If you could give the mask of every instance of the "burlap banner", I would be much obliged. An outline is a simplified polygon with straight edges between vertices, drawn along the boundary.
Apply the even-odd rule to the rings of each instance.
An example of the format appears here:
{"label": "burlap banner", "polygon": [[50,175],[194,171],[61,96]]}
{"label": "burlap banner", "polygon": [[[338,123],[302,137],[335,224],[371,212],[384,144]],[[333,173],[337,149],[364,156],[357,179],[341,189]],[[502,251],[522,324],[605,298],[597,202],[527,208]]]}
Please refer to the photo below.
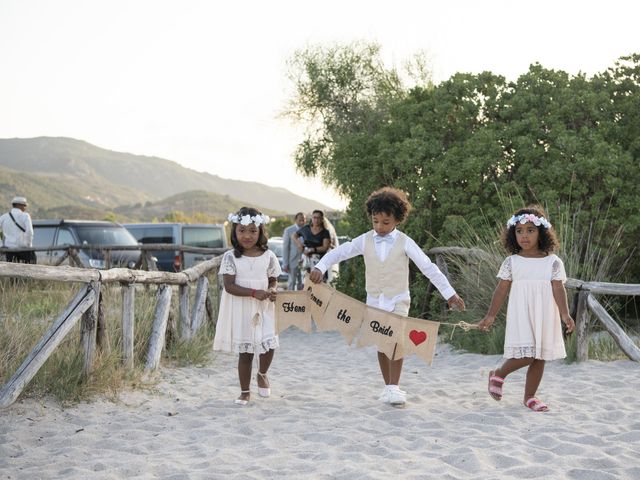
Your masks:
{"label": "burlap banner", "polygon": [[286,291],[282,292],[278,292],[276,297],[275,304],[276,332],[280,333],[289,327],[294,326],[306,333],[312,333],[311,315],[311,311],[309,307],[309,296],[307,292],[303,291]]}
{"label": "burlap banner", "polygon": [[338,330],[343,336],[349,345],[360,329],[367,309],[366,305],[352,298],[337,291],[334,291],[320,323],[317,329],[332,330]]}
{"label": "burlap banner", "polygon": [[337,291],[325,283],[314,284],[306,277],[303,291],[278,292],[275,304],[276,316],[276,327],[278,334],[292,325],[309,334],[312,330],[311,320],[315,321],[318,331],[338,330],[350,345],[356,336],[358,347],[375,345],[379,351],[384,353],[390,358],[396,360],[412,354],[420,356],[427,364],[431,365],[435,351],[439,326],[439,322],[406,317],[368,306]]}
{"label": "burlap banner", "polygon": [[431,365],[435,351],[437,340],[437,336],[440,323],[432,321],[408,317],[404,319],[403,330],[404,338],[402,342],[404,351],[402,355],[406,356],[414,353],[421,357],[428,365]]}

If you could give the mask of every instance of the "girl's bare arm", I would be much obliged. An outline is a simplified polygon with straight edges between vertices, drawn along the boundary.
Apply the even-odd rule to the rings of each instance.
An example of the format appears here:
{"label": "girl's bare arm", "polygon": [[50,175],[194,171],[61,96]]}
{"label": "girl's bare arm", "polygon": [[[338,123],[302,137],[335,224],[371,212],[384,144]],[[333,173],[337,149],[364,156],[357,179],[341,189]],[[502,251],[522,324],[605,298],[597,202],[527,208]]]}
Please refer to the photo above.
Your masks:
{"label": "girl's bare arm", "polygon": [[487,313],[482,320],[478,323],[479,329],[485,331],[489,330],[494,321],[496,316],[508,295],[512,281],[501,279],[494,291],[489,309]]}
{"label": "girl's bare arm", "polygon": [[568,305],[566,291],[562,282],[558,280],[551,281],[553,295],[560,314],[561,320],[566,324],[568,333],[571,333],[575,327],[575,323],[573,319],[570,315]]}

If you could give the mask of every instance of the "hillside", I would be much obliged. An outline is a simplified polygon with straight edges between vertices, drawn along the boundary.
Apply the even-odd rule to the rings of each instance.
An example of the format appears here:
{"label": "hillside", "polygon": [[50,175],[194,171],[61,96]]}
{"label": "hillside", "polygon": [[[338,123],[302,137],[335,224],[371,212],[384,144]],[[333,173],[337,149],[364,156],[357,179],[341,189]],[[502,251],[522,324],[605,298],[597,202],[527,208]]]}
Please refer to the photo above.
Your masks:
{"label": "hillside", "polygon": [[[316,201],[296,195],[283,188],[272,187],[255,182],[232,180],[182,167],[175,162],[165,159],[112,151],[97,147],[86,142],[69,138],[38,137],[30,139],[0,139],[0,201],[7,206],[15,192],[26,195],[31,203],[30,210],[51,212],[61,208],[71,207],[87,211],[106,212],[115,211],[120,215],[150,215],[142,205],[154,204],[153,212],[159,212],[162,206],[176,210],[169,200],[172,196],[194,191],[216,195],[208,201],[235,206],[250,204],[271,212],[294,213],[299,210],[310,211],[315,208],[330,209]],[[186,197],[197,198],[199,194],[193,194]]]}

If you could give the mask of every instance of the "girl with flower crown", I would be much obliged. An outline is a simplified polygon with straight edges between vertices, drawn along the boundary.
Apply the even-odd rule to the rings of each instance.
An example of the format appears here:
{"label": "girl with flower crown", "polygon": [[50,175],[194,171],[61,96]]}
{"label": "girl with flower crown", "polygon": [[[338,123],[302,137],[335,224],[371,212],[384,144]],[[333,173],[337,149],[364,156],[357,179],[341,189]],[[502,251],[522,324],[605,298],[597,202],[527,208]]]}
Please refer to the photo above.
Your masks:
{"label": "girl with flower crown", "polygon": [[268,249],[264,225],[270,219],[253,208],[242,207],[238,213],[229,215],[228,219],[232,223],[231,238],[233,249],[224,253],[221,263],[220,272],[223,276],[224,288],[221,298],[213,349],[239,353],[238,370],[241,392],[235,403],[239,405],[247,405],[250,399],[250,386],[254,353],[260,355],[257,376],[258,393],[262,397],[270,397],[270,386],[267,373],[273,358],[274,350],[280,345],[275,330],[275,315],[274,304],[277,278],[281,273],[279,263],[274,253]]}
{"label": "girl with flower crown", "polygon": [[575,324],[569,313],[565,288],[566,274],[562,260],[553,253],[559,246],[555,232],[539,205],[518,210],[508,221],[502,235],[503,246],[512,254],[503,261],[497,276],[500,280],[494,292],[488,312],[478,325],[481,331],[489,331],[503,302],[509,295],[504,348],[504,364],[489,373],[488,392],[496,400],[501,400],[503,393],[502,387],[506,377],[520,368],[527,367],[523,402],[525,406],[536,412],[548,411],[548,406],[535,397],[543,375],[546,360],[566,358],[561,322],[565,322],[568,334],[573,331]]}

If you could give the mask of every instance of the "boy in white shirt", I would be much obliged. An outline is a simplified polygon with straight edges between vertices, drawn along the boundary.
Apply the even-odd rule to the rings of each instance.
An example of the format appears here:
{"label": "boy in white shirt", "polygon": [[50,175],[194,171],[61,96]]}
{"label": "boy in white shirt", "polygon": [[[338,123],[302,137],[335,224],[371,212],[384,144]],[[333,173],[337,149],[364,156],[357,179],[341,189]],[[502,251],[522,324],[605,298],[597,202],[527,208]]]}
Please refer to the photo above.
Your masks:
{"label": "boy in white shirt", "polygon": [[[321,281],[326,270],[334,264],[360,255],[364,256],[366,281],[367,305],[408,317],[410,303],[409,280],[409,258],[413,261],[420,270],[438,290],[451,307],[455,306],[464,311],[465,303],[456,293],[444,275],[410,237],[395,228],[405,221],[411,208],[405,193],[393,188],[385,187],[374,192],[367,198],[366,205],[367,213],[372,221],[373,229],[327,253],[310,273],[310,280],[317,284]],[[406,393],[398,387],[403,364],[403,358],[393,360],[379,350],[378,355],[379,366],[386,386],[379,399],[394,406],[404,406],[406,399]]]}

